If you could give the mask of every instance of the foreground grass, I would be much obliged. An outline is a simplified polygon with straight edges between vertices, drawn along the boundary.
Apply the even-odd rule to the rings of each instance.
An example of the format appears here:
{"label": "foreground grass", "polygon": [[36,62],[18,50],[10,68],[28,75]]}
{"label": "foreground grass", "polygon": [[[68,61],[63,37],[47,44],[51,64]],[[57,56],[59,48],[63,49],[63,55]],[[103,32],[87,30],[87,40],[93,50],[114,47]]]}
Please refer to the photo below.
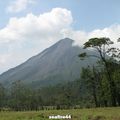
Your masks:
{"label": "foreground grass", "polygon": [[0,112],[0,120],[50,120],[48,119],[49,115],[66,115],[68,114],[72,116],[72,119],[70,120],[120,120],[120,108],[118,107],[116,108],[104,108],[84,109],[68,110],[50,110],[46,111],[46,110],[41,111],[37,111],[36,113],[36,111],[20,112]]}

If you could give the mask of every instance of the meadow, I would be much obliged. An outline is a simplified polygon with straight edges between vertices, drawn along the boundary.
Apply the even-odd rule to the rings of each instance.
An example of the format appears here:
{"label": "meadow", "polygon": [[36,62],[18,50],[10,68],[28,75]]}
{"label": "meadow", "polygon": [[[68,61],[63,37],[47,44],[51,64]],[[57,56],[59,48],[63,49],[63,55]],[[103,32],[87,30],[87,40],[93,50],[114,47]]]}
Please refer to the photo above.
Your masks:
{"label": "meadow", "polygon": [[72,119],[70,120],[120,120],[120,107],[115,107],[117,108],[112,107],[114,108],[100,108],[84,109],[79,109],[63,110],[49,110],[33,111],[24,111],[20,112],[6,111],[1,111],[0,114],[0,120],[49,120],[49,116],[52,115],[66,115],[68,114],[72,116]]}

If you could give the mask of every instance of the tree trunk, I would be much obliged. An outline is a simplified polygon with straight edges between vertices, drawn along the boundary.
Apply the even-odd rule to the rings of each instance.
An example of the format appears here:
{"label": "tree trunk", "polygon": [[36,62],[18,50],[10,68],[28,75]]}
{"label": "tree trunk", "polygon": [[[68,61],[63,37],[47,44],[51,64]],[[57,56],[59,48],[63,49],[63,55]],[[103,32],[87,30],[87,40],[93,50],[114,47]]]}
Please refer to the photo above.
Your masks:
{"label": "tree trunk", "polygon": [[105,58],[103,57],[102,52],[103,51],[99,51],[101,58],[102,61],[104,62],[107,74],[107,78],[109,83],[111,95],[111,102],[112,106],[116,106],[117,105],[116,102],[116,86],[113,80],[112,79],[109,69],[109,66]]}
{"label": "tree trunk", "polygon": [[120,105],[120,94],[118,92],[117,97],[117,101],[119,107]]}
{"label": "tree trunk", "polygon": [[114,82],[111,77],[109,70],[109,67],[106,61],[105,64],[108,78],[108,81],[110,86],[111,98],[112,106],[116,106],[116,86]]}

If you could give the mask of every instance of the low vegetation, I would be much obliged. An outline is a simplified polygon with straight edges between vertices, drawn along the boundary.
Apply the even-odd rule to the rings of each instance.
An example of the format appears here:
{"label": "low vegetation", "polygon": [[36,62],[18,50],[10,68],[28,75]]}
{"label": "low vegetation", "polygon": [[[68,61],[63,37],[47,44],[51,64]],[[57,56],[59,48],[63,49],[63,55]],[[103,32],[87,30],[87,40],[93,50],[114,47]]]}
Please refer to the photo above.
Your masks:
{"label": "low vegetation", "polygon": [[49,116],[52,115],[68,115],[68,114],[72,116],[72,119],[70,120],[120,120],[120,108],[96,108],[92,109],[79,109],[63,110],[49,110],[39,111],[35,112],[37,111],[20,112],[0,112],[0,120],[49,120]]}

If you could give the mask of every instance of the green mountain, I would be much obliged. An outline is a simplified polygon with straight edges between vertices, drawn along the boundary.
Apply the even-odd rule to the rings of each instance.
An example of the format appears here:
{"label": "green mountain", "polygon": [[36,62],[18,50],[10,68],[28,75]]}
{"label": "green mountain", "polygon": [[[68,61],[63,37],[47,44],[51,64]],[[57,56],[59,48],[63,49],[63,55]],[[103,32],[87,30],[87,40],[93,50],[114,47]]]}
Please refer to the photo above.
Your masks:
{"label": "green mountain", "polygon": [[[81,47],[77,46],[73,46],[73,44],[74,40],[67,38],[61,40],[52,46],[44,50],[44,51],[37,55],[32,57],[22,64],[18,66],[7,71],[0,75],[0,83],[4,84],[6,87],[10,86],[13,82],[17,81],[21,81],[34,87],[41,87],[50,85],[54,85],[60,83],[64,83],[70,81],[76,80],[76,79],[80,78],[80,72],[82,67],[86,67],[89,64],[94,64],[95,62],[95,58],[94,60],[89,58],[89,59],[83,61],[79,59],[78,54],[83,52],[83,50]],[[93,53],[95,52],[91,50],[91,51],[86,50],[87,53]]]}

